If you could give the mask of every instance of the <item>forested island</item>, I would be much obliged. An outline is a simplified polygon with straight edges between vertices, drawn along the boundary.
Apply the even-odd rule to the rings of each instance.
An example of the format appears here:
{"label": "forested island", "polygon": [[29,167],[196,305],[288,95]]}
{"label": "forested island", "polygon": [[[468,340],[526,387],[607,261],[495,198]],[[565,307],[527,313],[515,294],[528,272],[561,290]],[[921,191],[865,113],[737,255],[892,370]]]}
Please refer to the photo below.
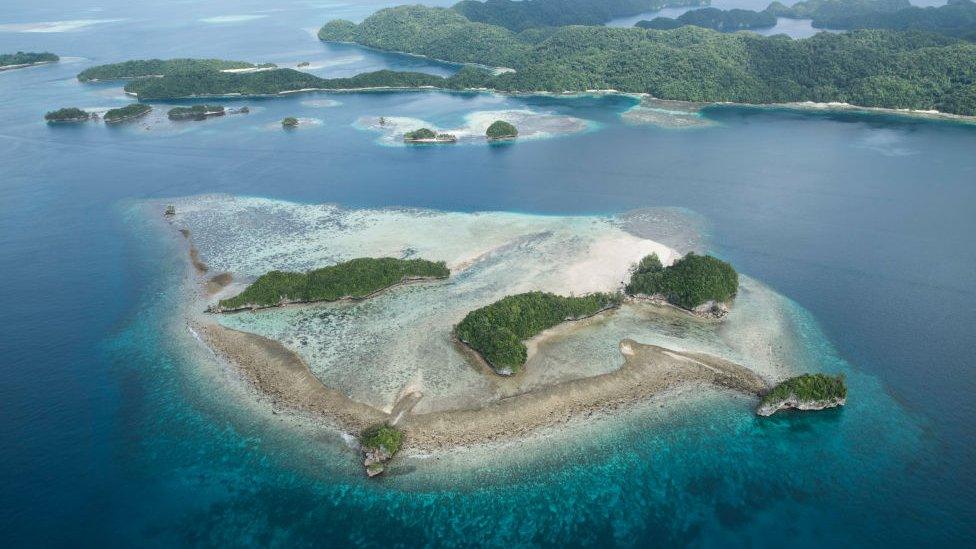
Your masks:
{"label": "forested island", "polygon": [[141,100],[156,100],[201,97],[272,95],[309,90],[352,90],[378,88],[452,87],[445,78],[424,73],[382,70],[344,78],[326,79],[292,69],[273,69],[264,71],[232,73],[217,71],[206,71],[189,74],[175,74],[152,78],[140,78],[127,83],[124,88],[126,93],[137,96]]}
{"label": "forested island", "polygon": [[157,59],[141,60],[133,60],[117,63],[95,66],[84,70],[76,76],[80,82],[88,82],[182,75],[190,75],[227,70],[255,69],[275,66],[271,64],[257,65],[240,61],[229,61],[217,59],[201,59],[179,58],[166,60]]}
{"label": "forested island", "polygon": [[169,119],[174,120],[202,120],[208,117],[215,116],[223,116],[225,113],[225,107],[220,105],[194,105],[190,107],[176,107],[169,110],[167,114]]}
{"label": "forested island", "polygon": [[281,123],[282,127],[286,128],[290,128],[297,127],[300,123],[298,119],[294,117],[287,117],[282,119]]}
{"label": "forested island", "polygon": [[623,298],[619,294],[597,293],[576,297],[568,297],[542,292],[530,292],[506,297],[499,301],[468,313],[462,321],[455,326],[454,333],[458,340],[478,353],[497,374],[512,375],[519,371],[527,359],[527,349],[523,341],[564,322],[582,319],[618,306]]}
{"label": "forested island", "polygon": [[439,134],[428,128],[421,128],[416,130],[408,132],[404,135],[404,141],[410,143],[453,143],[457,141],[456,135],[443,133]]}
{"label": "forested island", "polygon": [[689,253],[665,268],[655,253],[642,259],[632,274],[630,282],[626,285],[626,292],[631,295],[657,296],[678,307],[700,313],[721,316],[727,311],[727,305],[735,296],[738,290],[738,274],[730,264],[710,256]]}
{"label": "forested island", "polygon": [[517,34],[506,28],[471,21],[454,9],[402,6],[378,11],[358,25],[347,21],[331,21],[318,32],[322,40],[352,42],[389,51],[401,51],[449,61],[515,69],[498,75],[472,69],[430,85],[446,87],[487,88],[512,92],[560,92],[605,89],[648,94],[657,98],[705,102],[776,103],[801,102],[844,102],[867,107],[934,110],[957,114],[976,115],[976,96],[971,85],[976,78],[976,46],[965,41],[930,33],[862,30],[845,33],[824,33],[797,41],[783,35],[768,37],[747,33],[722,33],[693,26],[666,31],[640,29],[573,26],[545,30],[530,29]]}
{"label": "forested island", "polygon": [[741,9],[722,10],[714,8],[704,8],[687,12],[674,19],[666,17],[657,17],[651,20],[643,20],[636,23],[636,27],[647,29],[669,30],[688,25],[693,25],[722,32],[732,32],[753,29],[775,27],[777,20],[776,16],[768,12],[759,12]]}
{"label": "forested island", "polygon": [[601,25],[615,18],[632,16],[669,7],[709,5],[710,0],[505,0],[463,0],[450,8],[473,21],[504,27],[515,32],[519,32],[530,28],[553,27],[572,25]]}
{"label": "forested island", "polygon": [[960,38],[970,41],[976,41],[976,2],[969,0],[949,0],[948,4],[937,7],[920,7],[910,6],[894,11],[841,12],[825,14],[815,17],[812,23],[814,27],[846,30],[855,29],[887,29],[905,31],[927,31]]}
{"label": "forested island", "polygon": [[486,137],[489,141],[512,140],[518,136],[518,131],[516,127],[510,123],[500,120],[496,120],[486,129]]}
{"label": "forested island", "polygon": [[0,71],[5,70],[9,70],[50,63],[58,62],[60,58],[58,55],[48,52],[27,52],[19,51],[13,54],[0,54]]}
{"label": "forested island", "polygon": [[220,301],[208,310],[214,313],[273,307],[294,303],[308,303],[322,301],[335,301],[343,299],[363,299],[382,290],[406,282],[447,278],[451,274],[444,262],[434,262],[421,259],[359,258],[303,273],[272,271],[261,276],[237,296]]}
{"label": "forested island", "polygon": [[149,113],[152,109],[149,105],[138,103],[134,103],[121,108],[110,109],[106,112],[103,119],[108,124],[117,123],[141,117]]}
{"label": "forested island", "polygon": [[787,380],[777,385],[763,397],[757,410],[757,414],[763,416],[769,416],[781,410],[791,409],[802,410],[819,410],[846,405],[847,389],[843,375],[831,376],[823,374],[805,374]]}
{"label": "forested island", "polygon": [[67,123],[82,122],[90,120],[92,116],[91,113],[75,107],[67,107],[53,111],[47,112],[44,117],[45,120],[50,123]]}

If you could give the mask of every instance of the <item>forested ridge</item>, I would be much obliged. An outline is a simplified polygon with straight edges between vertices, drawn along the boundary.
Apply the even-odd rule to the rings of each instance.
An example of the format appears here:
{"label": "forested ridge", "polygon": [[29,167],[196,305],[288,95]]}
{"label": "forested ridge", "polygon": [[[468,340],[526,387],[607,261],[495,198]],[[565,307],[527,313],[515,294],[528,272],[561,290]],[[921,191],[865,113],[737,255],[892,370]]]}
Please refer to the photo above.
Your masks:
{"label": "forested ridge", "polygon": [[794,40],[782,35],[769,37],[748,33],[725,34],[693,26],[668,31],[587,26],[571,26],[548,30],[530,29],[517,34],[502,27],[472,22],[453,9],[403,6],[381,10],[357,25],[347,21],[329,22],[318,33],[323,40],[351,41],[381,49],[414,53],[448,61],[510,67],[516,71],[493,76],[470,70],[442,83],[442,87],[485,87],[503,91],[544,91],[557,92],[605,89],[648,94],[664,99],[710,102],[723,101],[762,104],[799,101],[844,102],[871,107],[922,109],[976,115],[976,46],[964,41],[931,33],[864,30],[841,33],[821,33],[808,39]]}

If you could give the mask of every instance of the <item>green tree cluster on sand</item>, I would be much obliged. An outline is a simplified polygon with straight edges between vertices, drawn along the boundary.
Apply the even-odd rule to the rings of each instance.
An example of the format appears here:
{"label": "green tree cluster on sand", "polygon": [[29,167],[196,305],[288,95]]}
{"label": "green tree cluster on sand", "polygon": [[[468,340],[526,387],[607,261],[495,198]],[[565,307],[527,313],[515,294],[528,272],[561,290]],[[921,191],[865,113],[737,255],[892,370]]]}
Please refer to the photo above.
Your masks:
{"label": "green tree cluster on sand", "polygon": [[730,300],[736,295],[738,288],[738,275],[734,268],[728,263],[707,255],[703,256],[689,253],[668,267],[663,267],[657,255],[653,254],[642,259],[626,288],[626,292],[631,295],[642,294],[647,295],[662,294],[670,303],[689,310],[709,301],[724,303]]}
{"label": "green tree cluster on sand", "polygon": [[302,273],[273,271],[261,276],[240,294],[232,298],[222,300],[212,310],[216,312],[277,306],[284,302],[334,301],[345,298],[364,298],[380,290],[414,279],[426,279],[447,278],[450,273],[444,262],[434,262],[421,259],[388,258],[358,258],[331,266]]}
{"label": "green tree cluster on sand", "polygon": [[283,127],[288,128],[295,127],[299,125],[299,120],[294,117],[287,117],[282,119],[281,123]]}
{"label": "green tree cluster on sand", "polygon": [[640,28],[665,30],[678,28],[687,25],[693,25],[722,32],[732,32],[749,29],[767,28],[775,26],[777,20],[775,16],[767,12],[760,12],[740,9],[722,10],[714,8],[706,8],[687,12],[674,19],[666,17],[657,17],[651,20],[641,20],[635,26]]}
{"label": "green tree cluster on sand", "polygon": [[516,138],[518,134],[518,131],[516,127],[510,123],[501,120],[497,120],[488,127],[486,131],[486,137],[491,140],[512,139]]}
{"label": "green tree cluster on sand", "polygon": [[506,297],[501,300],[468,313],[462,321],[454,327],[458,339],[479,353],[497,373],[507,375],[517,372],[524,364],[527,357],[527,349],[523,341],[547,329],[566,321],[581,319],[620,305],[621,299],[620,294],[595,293],[577,297],[567,297],[541,292],[530,292]]}
{"label": "green tree cluster on sand", "polygon": [[361,445],[365,448],[374,449],[383,448],[391,457],[397,453],[401,447],[404,436],[402,432],[389,424],[384,423],[369,427],[362,432],[360,438]]}
{"label": "green tree cluster on sand", "polygon": [[403,135],[406,140],[435,139],[437,136],[436,132],[427,128],[421,128],[416,130],[408,132]]}
{"label": "green tree cluster on sand", "polygon": [[44,117],[47,122],[77,122],[86,121],[91,118],[91,114],[81,109],[73,107],[67,107],[46,113]]}
{"label": "green tree cluster on sand", "polygon": [[778,384],[761,398],[761,405],[777,404],[788,399],[792,396],[802,402],[827,401],[838,399],[844,399],[848,396],[844,375],[832,376],[821,374],[804,374],[789,379]]}
{"label": "green tree cluster on sand", "polygon": [[707,5],[710,0],[508,0],[463,0],[450,8],[473,21],[500,26],[518,32],[531,28],[573,25],[600,25],[618,17],[626,17],[659,10],[668,7]]}
{"label": "green tree cluster on sand", "polygon": [[143,116],[149,113],[152,109],[149,105],[138,103],[133,103],[121,108],[111,109],[106,112],[103,119],[106,123],[112,123],[119,122]]}
{"label": "green tree cluster on sand", "polygon": [[202,59],[183,58],[163,60],[159,59],[133,60],[117,63],[95,66],[84,70],[76,76],[82,82],[140,78],[147,77],[169,76],[232,69],[241,69],[274,66],[270,64],[258,65],[241,61],[231,61],[216,59]]}
{"label": "green tree cluster on sand", "polygon": [[30,64],[56,62],[60,60],[58,55],[48,52],[27,52],[19,51],[13,54],[0,54],[0,67],[19,65],[28,65]]}
{"label": "green tree cluster on sand", "polygon": [[767,37],[751,33],[721,33],[690,25],[668,31],[584,26],[570,26],[547,30],[529,29],[517,34],[505,28],[471,21],[453,9],[403,6],[379,11],[358,24],[334,21],[319,30],[322,40],[353,41],[370,47],[418,54],[449,61],[512,68],[516,71],[493,75],[473,70],[439,83],[447,87],[481,87],[504,91],[543,91],[556,92],[607,89],[646,94],[663,99],[711,102],[720,101],[763,104],[804,101],[826,102],[839,101],[867,107],[930,109],[959,114],[976,115],[976,44],[931,33],[861,30],[844,33],[820,33],[812,38],[794,40],[782,35]]}

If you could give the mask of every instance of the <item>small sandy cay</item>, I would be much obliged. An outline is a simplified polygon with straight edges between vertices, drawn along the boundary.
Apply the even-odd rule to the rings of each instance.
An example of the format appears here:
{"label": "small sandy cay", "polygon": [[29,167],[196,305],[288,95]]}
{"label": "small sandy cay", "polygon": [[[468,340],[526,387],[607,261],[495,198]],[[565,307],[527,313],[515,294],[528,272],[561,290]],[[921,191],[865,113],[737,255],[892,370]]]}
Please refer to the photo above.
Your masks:
{"label": "small sandy cay", "polygon": [[[748,395],[761,395],[771,383],[786,376],[790,350],[781,337],[792,328],[781,297],[751,279],[744,279],[733,312],[717,323],[659,304],[632,301],[580,321],[563,323],[526,341],[529,356],[521,372],[509,377],[497,376],[453,337],[453,326],[470,311],[511,294],[535,290],[571,295],[620,290],[637,260],[653,251],[667,264],[701,244],[693,222],[670,210],[644,210],[617,217],[564,217],[501,213],[464,213],[417,210],[350,210],[331,205],[302,205],[256,198],[205,196],[175,200],[176,213],[166,218],[187,243],[188,270],[198,298],[188,306],[187,322],[205,344],[280,410],[292,410],[354,435],[379,422],[394,425],[404,434],[404,449],[425,453],[522,438],[538,430],[642,401],[683,385],[710,385]],[[204,314],[207,305],[237,294],[260,274],[274,269],[302,271],[362,256],[416,258],[445,261],[452,273],[448,279],[396,287],[365,300],[298,305],[230,314]]]}

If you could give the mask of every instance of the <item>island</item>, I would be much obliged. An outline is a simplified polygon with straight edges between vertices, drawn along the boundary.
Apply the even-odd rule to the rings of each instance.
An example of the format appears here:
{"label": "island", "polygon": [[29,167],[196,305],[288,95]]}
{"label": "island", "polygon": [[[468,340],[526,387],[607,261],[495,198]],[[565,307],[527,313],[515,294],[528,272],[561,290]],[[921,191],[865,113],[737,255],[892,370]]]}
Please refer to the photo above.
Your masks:
{"label": "island", "polygon": [[523,341],[564,322],[580,320],[617,307],[622,303],[622,295],[609,293],[594,293],[577,297],[567,297],[544,292],[529,292],[506,297],[501,300],[470,312],[455,326],[454,333],[456,339],[473,351],[497,374],[507,376],[517,374],[527,360],[527,348]]}
{"label": "island", "polygon": [[291,128],[299,126],[299,120],[294,117],[287,117],[282,119],[281,123],[282,127],[287,128]]}
{"label": "island", "polygon": [[218,105],[195,105],[190,107],[176,107],[169,110],[167,114],[169,119],[174,120],[203,120],[208,117],[217,116],[223,116],[225,113],[225,107]]}
{"label": "island", "polygon": [[404,434],[399,430],[386,422],[369,427],[362,432],[359,438],[364,455],[364,466],[369,477],[374,477],[384,472],[386,463],[399,451],[403,442]]}
{"label": "island", "polygon": [[601,25],[615,18],[627,17],[649,12],[657,11],[663,8],[708,5],[710,0],[502,0],[463,0],[454,5],[451,9],[463,15],[472,21],[500,26],[515,32],[520,32],[528,29],[577,25]]}
{"label": "island", "polygon": [[[360,74],[352,77],[327,79],[292,69],[270,69],[250,72],[206,71],[190,74],[168,74],[157,77],[138,78],[127,83],[124,87],[125,92],[142,100],[155,100],[203,97],[269,96],[308,91],[334,91],[390,88],[414,89],[419,88],[448,87],[459,89],[465,85],[454,76],[450,79],[425,73],[383,70]],[[462,76],[470,74],[474,69],[460,71]]]}
{"label": "island", "polygon": [[439,134],[427,128],[420,128],[420,129],[408,132],[404,136],[404,141],[408,143],[454,143],[458,140],[454,134],[441,133]]}
{"label": "island", "polygon": [[804,39],[743,33],[723,33],[690,25],[671,30],[574,26],[526,29],[518,34],[505,27],[472,21],[456,10],[421,6],[401,6],[379,10],[358,24],[347,21],[330,21],[319,30],[320,40],[350,42],[389,51],[400,51],[446,61],[512,69],[504,71],[461,71],[440,85],[514,92],[577,92],[603,90],[646,94],[660,99],[755,104],[812,102],[841,102],[864,107],[923,110],[976,116],[976,96],[970,92],[976,78],[976,65],[971,64],[976,48],[972,43],[942,35],[909,31],[857,30],[846,33],[823,33]]}
{"label": "island", "polygon": [[139,60],[131,60],[123,62],[96,66],[84,70],[76,76],[80,82],[94,82],[180,75],[189,75],[201,73],[266,68],[274,67],[273,64],[256,65],[248,62],[211,59],[178,58],[166,60],[157,59]]}
{"label": "island", "polygon": [[905,31],[921,31],[932,32],[976,42],[976,2],[969,0],[949,0],[946,5],[922,7],[903,5],[898,9],[842,11],[834,11],[814,14],[812,25],[817,28],[841,29],[845,30],[858,29],[887,29]]}
{"label": "island", "polygon": [[651,20],[641,20],[635,26],[639,28],[665,30],[678,28],[687,25],[693,25],[722,32],[733,32],[737,31],[764,28],[770,28],[776,25],[777,20],[776,16],[766,11],[760,12],[741,9],[722,10],[715,8],[705,8],[687,12],[674,19],[666,17],[657,17]]}
{"label": "island", "polygon": [[91,113],[74,107],[67,107],[53,111],[47,112],[43,118],[50,123],[72,123],[89,121],[92,117]]}
{"label": "island", "polygon": [[237,296],[219,301],[216,305],[209,308],[209,312],[218,313],[276,307],[288,304],[343,300],[347,299],[358,300],[365,299],[394,286],[414,282],[447,278],[451,274],[444,262],[435,262],[422,259],[401,259],[384,257],[380,258],[359,258],[303,273],[272,271],[261,276]]}
{"label": "island", "polygon": [[728,313],[730,303],[734,298],[738,290],[738,274],[730,264],[708,255],[698,255],[692,252],[687,254],[666,268],[655,253],[643,258],[633,272],[625,290],[628,295],[660,302],[665,302],[699,315],[720,318]]}
{"label": "island", "polygon": [[510,123],[500,120],[496,120],[486,129],[486,137],[489,141],[512,140],[517,139],[518,132],[517,128]]}
{"label": "island", "polygon": [[787,380],[778,384],[766,394],[762,398],[756,413],[761,416],[768,417],[781,410],[793,409],[798,410],[820,410],[846,405],[847,391],[844,375],[832,376],[824,374],[804,374]]}
{"label": "island", "polygon": [[134,103],[121,108],[110,109],[104,114],[103,119],[107,124],[114,124],[142,117],[149,113],[152,109],[151,106],[140,103]]}
{"label": "island", "polygon": [[39,53],[19,51],[13,54],[0,54],[0,71],[17,69],[39,65],[58,62],[60,57],[52,53],[46,52]]}

